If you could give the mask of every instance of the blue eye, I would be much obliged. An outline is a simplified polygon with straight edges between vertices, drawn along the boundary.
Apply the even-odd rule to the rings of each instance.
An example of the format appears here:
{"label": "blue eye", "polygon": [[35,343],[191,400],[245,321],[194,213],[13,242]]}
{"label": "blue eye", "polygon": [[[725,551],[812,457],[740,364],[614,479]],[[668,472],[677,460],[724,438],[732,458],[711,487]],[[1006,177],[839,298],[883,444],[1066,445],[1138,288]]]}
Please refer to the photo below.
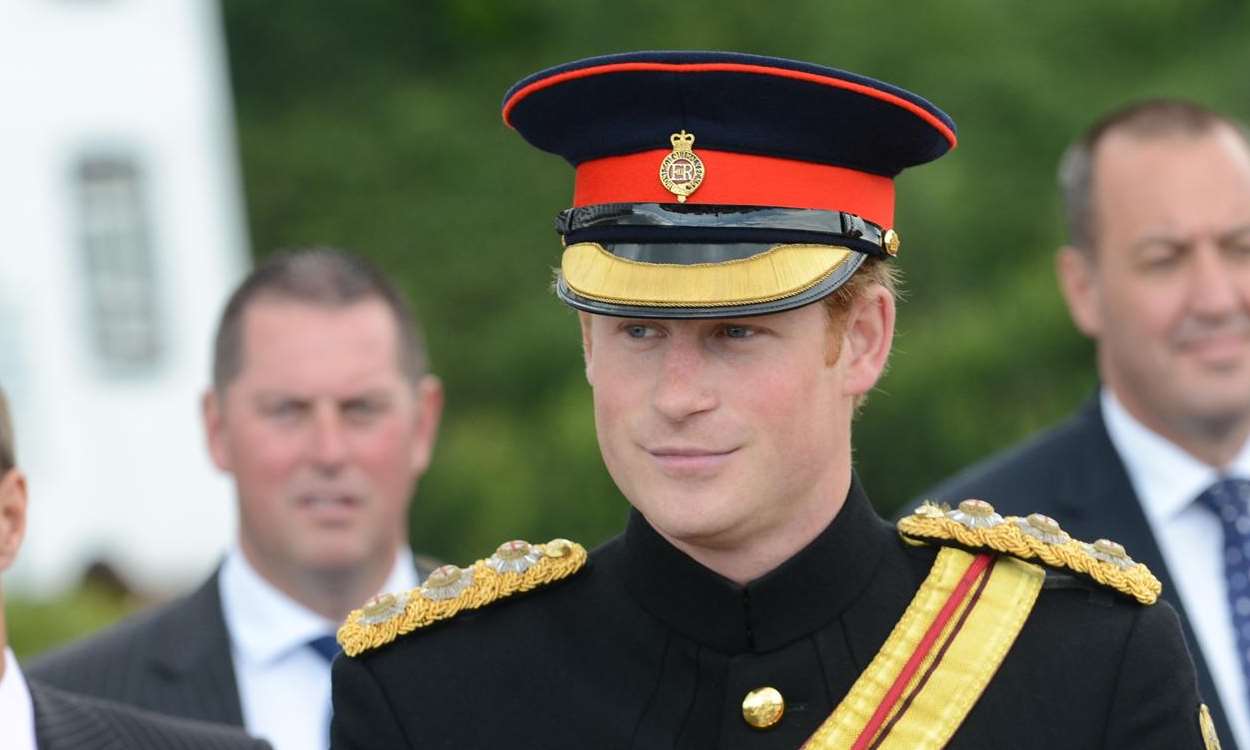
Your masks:
{"label": "blue eye", "polygon": [[740,339],[749,338],[755,334],[755,330],[747,326],[730,325],[723,328],[724,334],[727,338]]}
{"label": "blue eye", "polygon": [[652,329],[646,325],[638,324],[631,324],[624,327],[624,331],[629,337],[638,339],[645,338],[652,334]]}

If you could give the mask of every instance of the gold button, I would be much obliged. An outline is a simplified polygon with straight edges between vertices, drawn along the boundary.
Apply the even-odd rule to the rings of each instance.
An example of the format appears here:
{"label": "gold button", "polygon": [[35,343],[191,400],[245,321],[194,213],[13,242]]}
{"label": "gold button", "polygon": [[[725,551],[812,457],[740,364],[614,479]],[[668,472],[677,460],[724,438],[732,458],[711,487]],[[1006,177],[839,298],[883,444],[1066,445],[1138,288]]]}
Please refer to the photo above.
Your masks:
{"label": "gold button", "polygon": [[901,245],[901,239],[897,232],[893,229],[887,229],[884,233],[882,239],[882,245],[889,256],[893,257],[897,256]]}
{"label": "gold button", "polygon": [[1027,518],[1028,524],[1038,531],[1046,534],[1055,535],[1061,534],[1062,530],[1058,523],[1052,518],[1043,514],[1037,513],[1032,513]]}
{"label": "gold button", "polygon": [[543,545],[545,554],[551,558],[562,558],[568,556],[573,550],[573,544],[569,540],[561,538],[556,538]]}
{"label": "gold button", "polygon": [[1125,558],[1127,555],[1124,547],[1116,542],[1106,539],[1098,539],[1093,544],[1094,549],[1111,558]]}
{"label": "gold button", "polygon": [[1067,544],[1071,539],[1067,532],[1063,531],[1057,521],[1050,517],[1039,513],[1032,513],[1024,519],[1016,519],[1016,524],[1025,534],[1049,544],[1058,545]]}
{"label": "gold button", "polygon": [[431,572],[427,578],[425,584],[427,588],[435,589],[446,588],[450,587],[460,580],[463,574],[460,568],[454,565],[449,564],[440,567]]}
{"label": "gold button", "polygon": [[785,702],[780,692],[772,687],[762,687],[749,692],[744,699],[742,705],[743,718],[752,727],[758,729],[767,729],[777,724],[781,719],[785,709]]}
{"label": "gold button", "polygon": [[381,593],[374,597],[362,607],[363,613],[366,617],[378,617],[384,615],[395,608],[397,601],[397,597],[392,593]]}
{"label": "gold button", "polygon": [[987,518],[992,516],[996,512],[991,504],[982,500],[976,499],[968,499],[959,503],[958,509],[965,514],[977,518]]}
{"label": "gold button", "polygon": [[521,540],[514,540],[500,545],[497,549],[495,555],[502,560],[509,561],[513,561],[523,558],[530,553],[531,546],[528,542]]}

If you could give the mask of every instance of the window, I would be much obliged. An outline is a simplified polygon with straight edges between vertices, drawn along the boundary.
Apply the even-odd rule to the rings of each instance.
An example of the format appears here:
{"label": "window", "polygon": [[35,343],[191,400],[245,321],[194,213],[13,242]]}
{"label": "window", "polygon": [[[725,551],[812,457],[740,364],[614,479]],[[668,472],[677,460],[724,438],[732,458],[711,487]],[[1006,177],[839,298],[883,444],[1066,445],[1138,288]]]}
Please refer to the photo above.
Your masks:
{"label": "window", "polygon": [[93,340],[93,348],[102,364],[111,371],[147,370],[159,364],[163,350],[161,325],[157,303],[157,275],[150,242],[141,173],[132,161],[119,158],[89,158],[80,163],[76,177],[80,203],[81,239],[87,295],[87,329]]}

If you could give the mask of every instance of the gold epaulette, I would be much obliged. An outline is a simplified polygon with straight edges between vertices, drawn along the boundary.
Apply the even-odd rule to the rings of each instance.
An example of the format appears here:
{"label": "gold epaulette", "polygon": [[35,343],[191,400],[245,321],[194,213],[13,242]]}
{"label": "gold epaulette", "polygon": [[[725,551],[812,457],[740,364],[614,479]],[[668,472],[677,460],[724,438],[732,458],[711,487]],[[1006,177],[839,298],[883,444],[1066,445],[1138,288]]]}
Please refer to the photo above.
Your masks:
{"label": "gold epaulette", "polygon": [[963,501],[954,510],[925,501],[914,513],[898,522],[898,530],[906,542],[949,541],[967,549],[986,549],[1082,574],[1097,582],[1133,597],[1143,604],[1155,604],[1162,590],[1161,582],[1142,564],[1132,560],[1121,545],[1106,539],[1088,543],[1073,539],[1052,518],[1035,513],[1025,518],[999,515],[989,503],[976,499]]}
{"label": "gold epaulette", "polygon": [[567,577],[578,571],[587,561],[587,551],[579,544],[563,539],[556,539],[543,544],[532,544],[520,540],[504,543],[488,558],[465,568],[449,565],[442,566],[431,573],[423,584],[406,592],[381,594],[350,614],[337,633],[337,639],[346,656],[355,656],[391,642],[401,635],[453,617],[461,611],[477,609],[519,592],[529,591]]}

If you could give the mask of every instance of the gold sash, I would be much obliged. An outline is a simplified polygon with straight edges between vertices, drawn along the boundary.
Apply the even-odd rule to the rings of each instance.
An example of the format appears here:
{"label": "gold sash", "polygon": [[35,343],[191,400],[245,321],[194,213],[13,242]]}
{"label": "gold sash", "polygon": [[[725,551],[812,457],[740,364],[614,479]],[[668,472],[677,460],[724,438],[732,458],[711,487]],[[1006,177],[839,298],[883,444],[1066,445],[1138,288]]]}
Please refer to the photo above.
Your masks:
{"label": "gold sash", "polygon": [[944,747],[969,712],[1004,659],[1034,605],[1044,578],[1044,569],[1014,558],[971,553],[947,546],[940,551],[929,574],[879,652],[839,706],[803,746],[803,750],[935,750]]}

